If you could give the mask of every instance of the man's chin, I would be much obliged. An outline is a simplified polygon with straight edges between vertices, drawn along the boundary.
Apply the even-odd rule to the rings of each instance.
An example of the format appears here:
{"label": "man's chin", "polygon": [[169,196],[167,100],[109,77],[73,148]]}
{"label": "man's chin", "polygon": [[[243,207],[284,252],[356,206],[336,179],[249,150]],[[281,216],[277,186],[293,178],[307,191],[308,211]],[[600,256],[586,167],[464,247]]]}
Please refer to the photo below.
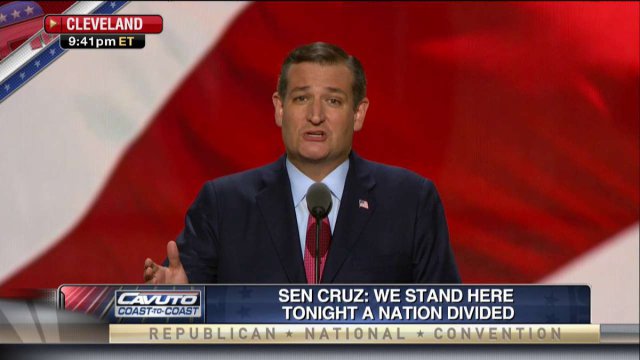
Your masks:
{"label": "man's chin", "polygon": [[301,147],[297,153],[297,157],[302,161],[312,163],[319,163],[327,160],[330,154],[329,150],[324,146],[318,146],[321,144],[308,144],[312,146],[307,146]]}
{"label": "man's chin", "polygon": [[302,155],[301,157],[300,155],[300,160],[306,163],[315,164],[321,164],[327,162],[328,157],[325,154],[324,156],[318,155]]}
{"label": "man's chin", "polygon": [[[298,162],[308,164],[318,165],[331,163],[340,162],[348,157],[348,153],[341,157],[331,153],[327,150],[313,149],[304,149],[293,155],[289,153],[289,157],[295,159],[294,162]],[[343,157],[344,159],[339,159]]]}
{"label": "man's chin", "polygon": [[317,155],[319,154],[310,155],[309,153],[304,155],[300,156],[300,161],[309,164],[319,165],[326,164],[338,164],[345,160],[348,156],[348,153],[344,156],[339,156],[327,154]]}

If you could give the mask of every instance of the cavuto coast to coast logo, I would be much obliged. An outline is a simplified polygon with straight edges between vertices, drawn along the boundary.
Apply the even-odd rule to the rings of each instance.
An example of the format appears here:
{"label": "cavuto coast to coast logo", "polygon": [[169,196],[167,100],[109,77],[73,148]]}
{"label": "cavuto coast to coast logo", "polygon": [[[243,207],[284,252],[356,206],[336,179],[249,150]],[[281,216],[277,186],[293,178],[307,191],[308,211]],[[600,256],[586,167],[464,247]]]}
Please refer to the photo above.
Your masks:
{"label": "cavuto coast to coast logo", "polygon": [[148,291],[126,290],[119,290],[115,292],[115,316],[118,318],[139,318],[152,317],[187,318],[202,317],[202,312],[201,291]]}

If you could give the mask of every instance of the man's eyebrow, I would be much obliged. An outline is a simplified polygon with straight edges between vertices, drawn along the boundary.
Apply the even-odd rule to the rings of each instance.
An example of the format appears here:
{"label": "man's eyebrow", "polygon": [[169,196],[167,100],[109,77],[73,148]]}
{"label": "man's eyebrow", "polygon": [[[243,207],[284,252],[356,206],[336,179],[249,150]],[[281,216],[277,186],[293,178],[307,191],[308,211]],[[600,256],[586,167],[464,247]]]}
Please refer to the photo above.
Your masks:
{"label": "man's eyebrow", "polygon": [[346,92],[339,88],[329,87],[325,88],[331,92],[336,93],[340,93],[346,96],[348,96],[348,94]]}
{"label": "man's eyebrow", "polygon": [[[325,87],[325,89],[332,93],[338,93],[348,96],[348,94],[346,92],[339,88],[331,87]],[[293,93],[299,91],[305,91],[310,89],[310,86],[301,86],[293,88],[292,88],[290,92]]]}
{"label": "man's eyebrow", "polygon": [[304,91],[309,89],[311,87],[309,86],[300,86],[298,87],[292,88],[290,92],[292,93],[298,91]]}
{"label": "man's eyebrow", "polygon": [[[343,90],[342,89],[330,86],[328,86],[324,88],[331,93],[337,93],[348,97],[349,95],[348,93]],[[298,86],[293,88],[289,93],[292,94],[298,91],[306,91],[312,88],[308,85],[304,85],[306,86]]]}

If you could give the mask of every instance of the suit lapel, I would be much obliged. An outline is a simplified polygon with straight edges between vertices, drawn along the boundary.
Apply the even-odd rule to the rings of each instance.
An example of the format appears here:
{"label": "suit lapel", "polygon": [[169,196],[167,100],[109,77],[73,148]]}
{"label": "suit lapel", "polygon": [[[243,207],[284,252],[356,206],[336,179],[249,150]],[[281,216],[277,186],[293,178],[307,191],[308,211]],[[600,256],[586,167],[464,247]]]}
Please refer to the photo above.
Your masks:
{"label": "suit lapel", "polygon": [[372,191],[375,182],[367,167],[365,161],[352,152],[350,156],[350,165],[345,184],[344,190],[329,252],[323,274],[322,282],[328,283],[332,282],[359,239],[361,232],[375,210],[376,200]]}
{"label": "suit lapel", "polygon": [[265,188],[256,196],[256,201],[269,230],[271,240],[275,248],[286,275],[291,283],[305,283],[306,279],[297,228],[296,216],[294,212],[290,184],[285,165],[285,158],[283,157],[267,170],[264,175]]}

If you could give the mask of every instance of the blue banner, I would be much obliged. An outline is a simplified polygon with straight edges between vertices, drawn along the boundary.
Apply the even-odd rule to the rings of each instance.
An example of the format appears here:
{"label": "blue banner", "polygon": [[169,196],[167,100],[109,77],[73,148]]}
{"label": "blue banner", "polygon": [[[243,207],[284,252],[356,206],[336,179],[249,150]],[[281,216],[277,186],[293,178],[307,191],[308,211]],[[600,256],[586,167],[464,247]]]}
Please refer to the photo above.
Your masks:
{"label": "blue banner", "polygon": [[356,324],[391,323],[529,324],[590,324],[590,288],[586,286],[532,286],[528,285],[462,286],[348,286],[275,286],[256,285],[252,286],[206,286],[206,323],[271,323],[352,323]]}
{"label": "blue banner", "polygon": [[541,285],[350,285],[232,285],[138,286],[64,285],[58,290],[61,308],[93,314],[114,324],[140,323],[193,324],[447,324],[590,324],[590,290],[589,286]]}

